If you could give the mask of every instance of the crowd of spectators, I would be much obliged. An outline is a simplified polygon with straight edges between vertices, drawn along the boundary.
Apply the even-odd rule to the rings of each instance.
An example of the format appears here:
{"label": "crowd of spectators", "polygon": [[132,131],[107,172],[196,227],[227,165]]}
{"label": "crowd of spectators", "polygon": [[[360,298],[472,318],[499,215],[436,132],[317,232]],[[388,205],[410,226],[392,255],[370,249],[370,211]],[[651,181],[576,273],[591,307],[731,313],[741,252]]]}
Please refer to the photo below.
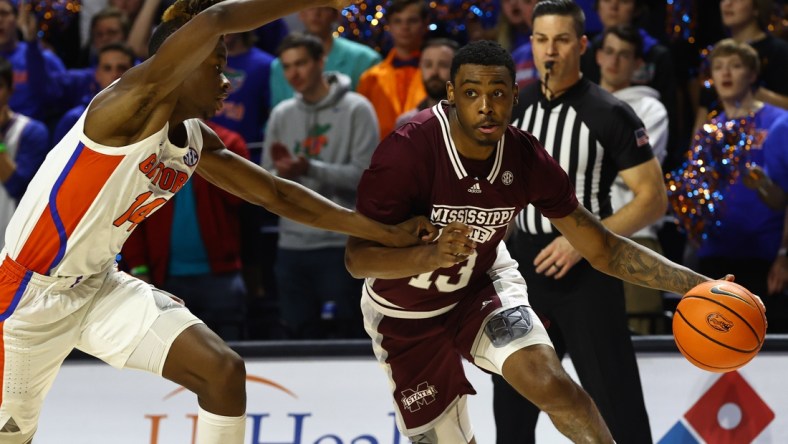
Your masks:
{"label": "crowd of spectators", "polygon": [[[742,165],[750,171],[727,191],[728,214],[719,219],[724,231],[699,238],[687,237],[680,216],[666,210],[664,220],[634,237],[673,260],[721,279],[722,270],[740,274],[745,284],[766,298],[771,332],[788,332],[786,294],[788,267],[783,177],[788,141],[768,135],[785,131],[788,102],[788,48],[784,2],[768,0],[718,0],[718,8],[704,2],[702,14],[695,2],[643,0],[578,0],[586,15],[587,46],[579,62],[583,80],[599,84],[634,109],[646,126],[664,174],[682,166],[705,129],[731,118],[755,118],[754,141]],[[298,181],[342,205],[353,206],[357,182],[377,144],[418,110],[432,106],[443,98],[452,54],[471,39],[495,39],[514,55],[520,89],[543,79],[544,67],[536,66],[531,39],[533,9],[538,0],[495,0],[496,27],[481,29],[468,24],[468,33],[455,35],[434,21],[429,1],[395,0],[386,4],[380,24],[390,36],[391,48],[383,54],[351,36],[341,36],[341,13],[330,8],[309,9],[251,32],[224,36],[228,51],[227,77],[232,85],[231,94],[210,124],[230,148],[285,178]],[[268,212],[229,197],[203,181],[198,180],[172,200],[171,211],[162,211],[140,226],[122,253],[119,263],[129,271],[177,294],[226,339],[300,339],[364,337],[357,308],[362,283],[349,277],[342,262],[343,238],[283,222]],[[46,30],[28,1],[0,0],[0,175],[4,188],[0,229],[47,152],[77,120],[94,95],[148,56],[147,41],[170,0],[83,0],[76,17],[65,26]],[[630,325],[633,334],[668,333],[669,297],[651,295],[648,304],[626,306],[633,318],[650,322]],[[691,19],[691,37],[678,31],[669,7],[684,5]],[[734,237],[749,242],[760,233],[758,248],[740,248],[728,242]],[[625,205],[631,195],[624,194],[613,205]],[[615,183],[626,193],[625,178]],[[767,202],[764,182],[771,186]]]}

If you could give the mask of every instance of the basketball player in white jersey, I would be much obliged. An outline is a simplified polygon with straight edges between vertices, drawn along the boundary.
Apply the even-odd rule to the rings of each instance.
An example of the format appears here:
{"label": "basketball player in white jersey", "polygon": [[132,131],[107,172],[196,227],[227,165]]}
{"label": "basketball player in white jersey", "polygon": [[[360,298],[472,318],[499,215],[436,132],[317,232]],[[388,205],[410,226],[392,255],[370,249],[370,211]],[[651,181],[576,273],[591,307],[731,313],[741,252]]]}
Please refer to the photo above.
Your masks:
{"label": "basketball player in white jersey", "polygon": [[227,53],[221,35],[252,30],[274,19],[308,7],[326,6],[343,7],[347,0],[229,0],[212,6],[213,0],[179,0],[168,9],[151,40],[150,59],[126,72],[118,81],[99,93],[73,128],[52,151],[30,185],[9,225],[5,248],[0,257],[0,375],[3,379],[0,395],[0,443],[31,443],[42,403],[64,358],[76,347],[118,368],[136,368],[161,375],[198,394],[197,443],[233,444],[243,442],[245,427],[245,370],[243,361],[199,320],[168,295],[114,268],[115,257],[131,231],[177,192],[195,171],[224,190],[305,224],[399,246],[417,243],[416,230],[380,224],[335,204],[304,188],[274,176],[225,149],[218,137],[196,118],[211,118],[228,94],[229,82],[223,74]]}

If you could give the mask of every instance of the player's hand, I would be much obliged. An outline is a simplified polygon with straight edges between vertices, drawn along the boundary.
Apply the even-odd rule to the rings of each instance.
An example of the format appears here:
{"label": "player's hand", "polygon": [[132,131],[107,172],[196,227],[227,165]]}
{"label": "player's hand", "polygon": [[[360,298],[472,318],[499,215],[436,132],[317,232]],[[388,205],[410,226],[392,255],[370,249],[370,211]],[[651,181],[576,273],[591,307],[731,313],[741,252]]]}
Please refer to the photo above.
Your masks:
{"label": "player's hand", "polygon": [[408,247],[428,243],[434,240],[439,234],[438,228],[431,224],[429,220],[423,216],[416,216],[394,226],[389,226],[390,232],[394,237],[383,244],[392,247]]}
{"label": "player's hand", "polygon": [[471,227],[459,222],[452,222],[442,229],[434,245],[433,259],[437,268],[444,268],[451,267],[459,263],[466,261],[469,256],[475,253],[476,243],[468,237],[472,231]]}
{"label": "player's hand", "polygon": [[[760,306],[764,312],[765,314],[766,310],[766,309],[765,305],[762,300],[759,296],[753,293],[751,293]],[[728,282],[734,282],[736,277],[732,274],[726,274],[721,280]]]}
{"label": "player's hand", "polygon": [[558,279],[564,277],[573,266],[579,262],[582,258],[580,254],[569,242],[565,237],[560,236],[555,239],[543,249],[539,253],[534,260],[534,265],[537,273]]}
{"label": "player's hand", "polygon": [[428,243],[434,240],[439,234],[439,229],[432,224],[429,219],[423,216],[416,216],[396,225],[400,228],[418,237],[421,242]]}
{"label": "player's hand", "polygon": [[782,293],[788,286],[788,257],[782,256],[778,256],[770,268],[767,279],[768,289],[768,294],[773,295]]}

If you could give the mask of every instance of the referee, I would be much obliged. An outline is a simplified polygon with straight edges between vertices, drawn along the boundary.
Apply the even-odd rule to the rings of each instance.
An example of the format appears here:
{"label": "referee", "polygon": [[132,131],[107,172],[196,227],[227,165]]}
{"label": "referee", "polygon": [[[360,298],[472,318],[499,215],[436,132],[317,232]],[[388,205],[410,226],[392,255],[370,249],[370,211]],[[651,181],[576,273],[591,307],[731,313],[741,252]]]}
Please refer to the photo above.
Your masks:
{"label": "referee", "polygon": [[[578,200],[601,220],[608,229],[623,236],[628,236],[659,219],[665,212],[667,200],[659,163],[653,156],[644,125],[630,107],[582,76],[579,65],[588,42],[584,34],[585,18],[579,6],[571,0],[545,0],[536,5],[533,15],[533,53],[541,82],[531,84],[521,91],[518,105],[513,114],[513,124],[535,135],[573,180]],[[594,400],[617,442],[635,444],[652,442],[634,351],[628,330],[622,282],[594,269],[533,206],[528,206],[519,215],[509,248],[528,284],[530,303],[543,319],[560,359],[568,351],[582,385]],[[494,379],[494,406],[498,444],[533,443],[539,410],[512,389],[497,375]],[[634,193],[635,199],[615,212],[611,205],[611,185],[618,174]]]}

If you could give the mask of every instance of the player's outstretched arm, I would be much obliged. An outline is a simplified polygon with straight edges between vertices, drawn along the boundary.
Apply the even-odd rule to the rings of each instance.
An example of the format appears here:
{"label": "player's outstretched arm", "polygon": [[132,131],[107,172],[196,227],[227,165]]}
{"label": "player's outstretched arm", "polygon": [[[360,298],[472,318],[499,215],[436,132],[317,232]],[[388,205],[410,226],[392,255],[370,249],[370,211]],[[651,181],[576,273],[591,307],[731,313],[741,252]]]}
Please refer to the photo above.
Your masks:
{"label": "player's outstretched arm", "polygon": [[[159,128],[171,116],[165,111],[156,112],[158,105],[170,98],[170,94],[215,53],[221,35],[253,30],[273,20],[309,7],[327,6],[339,8],[349,4],[351,0],[224,0],[217,3],[216,0],[187,0],[173,4],[165,14],[165,22],[159,26],[181,26],[165,39],[156,53],[147,60],[124,73],[116,85],[100,94],[91,106],[89,137],[104,144],[112,143],[123,144],[124,140],[115,140],[119,129],[133,137],[133,141],[143,138]],[[145,127],[140,120],[155,121]],[[220,71],[223,67],[219,60],[214,62]],[[205,5],[216,3],[199,12]]]}
{"label": "player's outstretched arm", "polygon": [[[150,80],[164,90],[172,90],[177,86],[200,64],[213,52],[220,36],[231,33],[250,31],[274,20],[306,8],[324,6],[340,8],[350,4],[350,0],[223,0],[213,5],[196,15],[167,39],[156,54],[150,59],[147,67],[143,68]],[[189,3],[210,3],[214,0],[190,0]]]}
{"label": "player's outstretched arm", "polygon": [[401,247],[418,244],[417,229],[412,224],[407,227],[412,231],[407,231],[403,228],[379,223],[353,211],[336,204],[300,184],[276,177],[257,165],[215,144],[220,143],[215,135],[205,137],[207,146],[203,148],[201,158],[198,164],[197,173],[215,185],[252,203],[262,206],[276,214],[313,227],[342,233],[371,240],[394,247]]}
{"label": "player's outstretched arm", "polygon": [[440,268],[450,267],[467,260],[468,256],[473,254],[476,246],[475,242],[467,238],[471,231],[467,225],[457,222],[453,222],[442,229],[435,242],[404,248],[389,248],[376,243],[353,237],[348,238],[345,256],[346,267],[352,276],[359,278],[398,279],[434,271]]}
{"label": "player's outstretched arm", "polygon": [[564,218],[551,219],[552,223],[591,264],[597,270],[636,284],[679,294],[684,294],[697,285],[710,279],[687,268],[672,262],[658,254],[608,230],[590,212],[581,205],[573,212]]}

